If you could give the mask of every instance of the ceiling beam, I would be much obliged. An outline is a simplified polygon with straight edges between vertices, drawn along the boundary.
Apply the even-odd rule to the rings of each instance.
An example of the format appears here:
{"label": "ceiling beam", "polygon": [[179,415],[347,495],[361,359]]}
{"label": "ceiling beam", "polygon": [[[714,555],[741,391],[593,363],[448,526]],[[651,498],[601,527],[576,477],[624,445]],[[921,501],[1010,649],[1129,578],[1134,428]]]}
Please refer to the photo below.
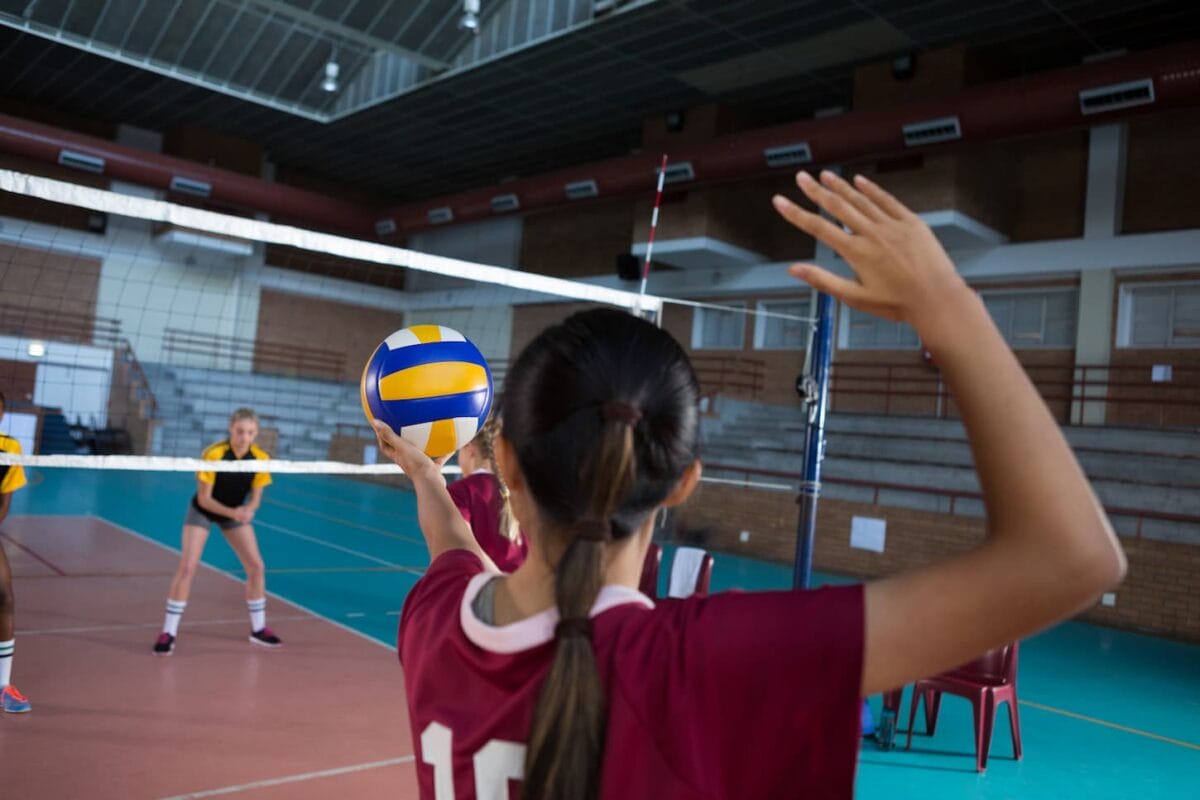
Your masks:
{"label": "ceiling beam", "polygon": [[349,41],[353,41],[375,50],[387,52],[408,59],[435,70],[445,70],[449,65],[445,62],[431,57],[393,42],[386,40],[320,15],[296,7],[282,0],[248,0],[247,4],[258,7],[278,17],[287,19]]}

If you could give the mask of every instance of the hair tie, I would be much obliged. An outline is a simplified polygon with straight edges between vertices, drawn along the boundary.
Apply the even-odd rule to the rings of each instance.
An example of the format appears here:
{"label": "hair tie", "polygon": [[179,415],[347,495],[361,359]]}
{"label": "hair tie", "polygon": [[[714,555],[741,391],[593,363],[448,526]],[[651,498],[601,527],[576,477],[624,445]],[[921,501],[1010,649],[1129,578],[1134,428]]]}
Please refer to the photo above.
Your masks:
{"label": "hair tie", "polygon": [[576,538],[583,541],[604,543],[612,539],[611,523],[605,520],[593,518],[586,518],[577,521],[571,526]]}
{"label": "hair tie", "polygon": [[627,402],[616,400],[612,400],[602,404],[601,411],[602,417],[607,421],[619,421],[631,427],[635,426],[642,418],[642,413],[639,408]]}
{"label": "hair tie", "polygon": [[579,618],[575,619],[563,619],[558,622],[555,628],[555,637],[558,639],[577,637],[591,638],[592,630],[592,625],[590,619],[584,618]]}

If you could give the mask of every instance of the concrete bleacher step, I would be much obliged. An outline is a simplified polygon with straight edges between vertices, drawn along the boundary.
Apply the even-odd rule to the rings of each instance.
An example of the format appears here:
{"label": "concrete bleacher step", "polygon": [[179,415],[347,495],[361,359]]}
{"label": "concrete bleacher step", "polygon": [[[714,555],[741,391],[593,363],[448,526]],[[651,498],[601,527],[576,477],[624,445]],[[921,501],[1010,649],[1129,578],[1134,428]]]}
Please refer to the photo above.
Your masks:
{"label": "concrete bleacher step", "polygon": [[[982,516],[982,501],[954,493],[978,493],[978,485],[964,429],[958,420],[842,413],[828,415],[826,426],[827,447],[824,492],[827,497],[934,511]],[[1065,434],[1106,507],[1113,509],[1139,509],[1200,516],[1200,432],[1107,427],[1065,427]],[[752,470],[795,474],[801,470],[804,439],[803,415],[796,408],[722,401],[717,408],[721,415],[701,418],[706,475],[791,484],[795,478],[763,476]],[[1192,523],[1114,515],[1114,524],[1124,533],[1200,542],[1200,533]],[[731,465],[732,469],[716,469],[715,464]],[[739,474],[738,465],[752,471]]]}

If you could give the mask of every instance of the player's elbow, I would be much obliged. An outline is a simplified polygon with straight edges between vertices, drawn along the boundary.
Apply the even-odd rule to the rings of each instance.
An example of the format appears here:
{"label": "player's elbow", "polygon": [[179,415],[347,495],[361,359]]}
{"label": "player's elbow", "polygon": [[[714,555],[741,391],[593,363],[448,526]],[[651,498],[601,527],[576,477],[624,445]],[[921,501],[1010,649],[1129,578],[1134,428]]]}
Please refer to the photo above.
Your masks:
{"label": "player's elbow", "polygon": [[1070,574],[1074,576],[1074,583],[1082,599],[1090,603],[1099,595],[1110,590],[1122,581],[1126,574],[1128,566],[1124,551],[1106,519],[1077,539],[1080,543],[1073,553]]}

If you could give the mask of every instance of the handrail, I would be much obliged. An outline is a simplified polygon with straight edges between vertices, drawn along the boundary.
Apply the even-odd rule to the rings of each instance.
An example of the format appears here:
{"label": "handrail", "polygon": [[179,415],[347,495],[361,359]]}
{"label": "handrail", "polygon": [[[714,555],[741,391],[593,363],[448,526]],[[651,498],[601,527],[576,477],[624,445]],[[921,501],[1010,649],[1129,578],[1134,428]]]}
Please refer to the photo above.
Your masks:
{"label": "handrail", "polygon": [[[823,475],[822,483],[849,485],[873,489],[873,504],[878,504],[879,490],[899,491],[949,497],[951,501],[948,512],[954,514],[955,500],[962,499],[983,500],[983,495],[980,491],[930,487],[925,485],[903,484]],[[1113,516],[1134,517],[1138,519],[1136,538],[1141,538],[1141,522],[1146,519],[1194,524],[1200,524],[1200,516],[1161,511],[1156,509],[1133,509],[1121,507],[1105,507],[1106,512]],[[803,478],[802,474],[797,472],[718,463],[705,463],[708,469],[762,476],[790,479],[800,482]]]}
{"label": "handrail", "polygon": [[0,302],[0,331],[30,338],[62,339],[82,343],[91,343],[101,346],[118,346],[121,333],[121,321],[117,319],[55,309],[47,309]]}
{"label": "handrail", "polygon": [[131,388],[139,395],[138,399],[149,406],[148,418],[153,419],[157,418],[159,406],[148,377],[140,361],[137,357],[129,339],[123,337],[119,338],[118,352],[124,363],[128,365],[134,375],[134,380]]}
{"label": "handrail", "polygon": [[345,355],[339,351],[299,344],[288,344],[266,340],[249,340],[228,336],[200,333],[179,329],[168,328],[164,332],[163,349],[168,361],[176,354],[203,356],[224,360],[250,359],[257,366],[277,367],[292,370],[316,370],[331,376],[341,376],[345,369]]}
{"label": "handrail", "polygon": [[[1200,404],[1200,366],[1171,364],[1171,381],[1153,381],[1151,365],[1089,364],[1044,364],[1022,365],[1046,403],[1061,404],[1055,412],[1061,422],[1088,424],[1090,411],[1099,406],[1154,408],[1157,412],[1157,427],[1167,426],[1167,411],[1178,406],[1193,407]],[[880,362],[835,363],[830,389],[835,402],[840,397],[866,396],[882,401],[882,414],[893,414],[893,399],[924,399],[930,401],[924,415],[946,418],[951,397],[936,369],[927,365]],[[901,413],[923,414],[910,403]]]}
{"label": "handrail", "polygon": [[693,354],[690,360],[701,386],[702,393],[706,395],[719,395],[731,390],[740,393],[755,396],[762,392],[765,384],[765,360],[728,355]]}

